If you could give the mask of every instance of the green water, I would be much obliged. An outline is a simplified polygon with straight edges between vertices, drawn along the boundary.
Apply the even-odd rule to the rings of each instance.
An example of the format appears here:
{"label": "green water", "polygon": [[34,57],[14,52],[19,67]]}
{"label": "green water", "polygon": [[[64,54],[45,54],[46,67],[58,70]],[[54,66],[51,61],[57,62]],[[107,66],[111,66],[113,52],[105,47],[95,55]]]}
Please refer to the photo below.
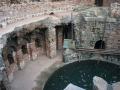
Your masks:
{"label": "green water", "polygon": [[45,85],[44,90],[63,90],[69,83],[73,83],[73,84],[83,88],[87,90],[92,90],[93,85],[92,80],[94,76],[98,76],[104,78],[109,84],[120,81],[120,67],[114,64],[109,63],[105,62],[101,62],[97,63],[97,61],[93,61],[87,60],[88,61],[76,62],[72,63],[65,66],[59,69],[53,73],[53,74],[48,80]]}

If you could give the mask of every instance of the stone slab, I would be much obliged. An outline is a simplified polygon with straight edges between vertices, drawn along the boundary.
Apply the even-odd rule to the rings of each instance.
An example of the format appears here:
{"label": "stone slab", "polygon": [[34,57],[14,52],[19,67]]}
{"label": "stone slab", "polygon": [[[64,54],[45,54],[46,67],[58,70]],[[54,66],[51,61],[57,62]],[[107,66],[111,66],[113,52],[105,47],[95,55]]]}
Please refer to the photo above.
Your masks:
{"label": "stone slab", "polygon": [[63,90],[86,90],[84,89],[79,87],[71,83]]}

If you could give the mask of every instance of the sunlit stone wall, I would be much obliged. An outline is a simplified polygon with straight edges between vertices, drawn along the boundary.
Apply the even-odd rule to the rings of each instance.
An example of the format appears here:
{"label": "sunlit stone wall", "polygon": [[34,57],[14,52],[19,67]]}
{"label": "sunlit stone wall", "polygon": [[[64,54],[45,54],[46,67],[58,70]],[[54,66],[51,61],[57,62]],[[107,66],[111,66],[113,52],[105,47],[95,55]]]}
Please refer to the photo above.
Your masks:
{"label": "sunlit stone wall", "polygon": [[112,3],[111,6],[111,13],[113,17],[120,18],[120,3]]}
{"label": "sunlit stone wall", "polygon": [[82,9],[85,11],[80,11],[79,15],[76,16],[74,20],[75,25],[74,26],[76,42],[76,48],[83,48],[94,49],[95,43],[100,40],[104,41],[105,42],[105,46],[106,48],[104,49],[115,49],[119,48],[120,44],[119,46],[119,32],[118,34],[120,25],[119,17],[115,17],[111,16],[112,12],[111,14],[108,8],[97,8],[99,7],[95,8],[93,7],[87,8],[86,6],[86,10]]}

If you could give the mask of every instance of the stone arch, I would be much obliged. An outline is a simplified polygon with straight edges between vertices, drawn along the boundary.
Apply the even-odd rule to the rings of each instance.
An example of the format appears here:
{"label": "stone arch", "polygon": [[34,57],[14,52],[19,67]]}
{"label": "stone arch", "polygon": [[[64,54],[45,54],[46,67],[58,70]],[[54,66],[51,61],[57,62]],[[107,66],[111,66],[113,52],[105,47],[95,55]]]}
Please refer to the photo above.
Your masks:
{"label": "stone arch", "polygon": [[105,42],[102,40],[98,40],[95,44],[94,48],[97,49],[105,49]]}

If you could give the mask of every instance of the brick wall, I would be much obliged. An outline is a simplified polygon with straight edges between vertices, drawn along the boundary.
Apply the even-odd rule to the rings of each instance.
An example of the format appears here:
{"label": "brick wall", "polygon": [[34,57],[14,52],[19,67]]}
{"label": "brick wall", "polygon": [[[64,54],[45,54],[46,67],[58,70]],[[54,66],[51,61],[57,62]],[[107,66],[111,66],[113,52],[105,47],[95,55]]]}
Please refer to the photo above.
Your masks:
{"label": "brick wall", "polygon": [[118,30],[111,32],[109,36],[107,41],[107,45],[106,48],[109,49],[120,49],[120,34],[119,30]]}
{"label": "brick wall", "polygon": [[103,6],[110,6],[112,4],[110,3],[115,3],[116,2],[120,3],[120,0],[103,0]]}

